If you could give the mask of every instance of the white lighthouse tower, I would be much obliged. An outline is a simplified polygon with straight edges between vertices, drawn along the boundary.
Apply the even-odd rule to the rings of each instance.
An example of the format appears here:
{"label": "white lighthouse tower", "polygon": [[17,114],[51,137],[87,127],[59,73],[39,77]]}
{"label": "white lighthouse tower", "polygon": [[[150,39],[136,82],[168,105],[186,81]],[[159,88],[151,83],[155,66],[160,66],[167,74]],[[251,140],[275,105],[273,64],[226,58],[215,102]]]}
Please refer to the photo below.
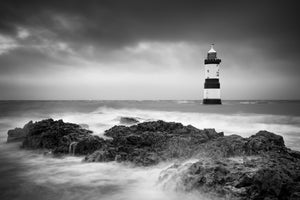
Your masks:
{"label": "white lighthouse tower", "polygon": [[212,43],[211,48],[208,52],[207,57],[204,62],[205,66],[205,74],[204,93],[203,104],[221,104],[220,90],[219,73],[219,64],[220,64],[222,60],[217,58],[217,53],[214,49]]}

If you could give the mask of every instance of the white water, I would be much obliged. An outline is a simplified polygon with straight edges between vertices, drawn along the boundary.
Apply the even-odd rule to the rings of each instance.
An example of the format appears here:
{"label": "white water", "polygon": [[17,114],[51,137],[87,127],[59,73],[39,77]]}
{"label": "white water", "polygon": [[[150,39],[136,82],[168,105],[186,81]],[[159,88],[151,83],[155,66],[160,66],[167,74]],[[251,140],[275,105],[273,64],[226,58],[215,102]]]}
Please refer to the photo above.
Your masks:
{"label": "white water", "polygon": [[140,122],[158,120],[180,122],[185,125],[189,125],[190,124],[200,129],[207,128],[215,128],[217,131],[226,133],[224,135],[237,134],[247,138],[261,130],[267,130],[283,136],[287,146],[300,151],[300,140],[299,136],[300,130],[300,117],[296,116],[275,115],[265,114],[230,114],[198,113],[171,111],[157,111],[149,110],[127,109],[117,109],[102,107],[91,113],[67,113],[52,115],[56,119],[63,119],[70,122],[88,124],[91,130],[93,130],[95,134],[103,136],[104,131],[115,125],[119,124],[120,117],[124,116],[129,117],[136,117]]}
{"label": "white water", "polygon": [[[82,157],[67,156],[61,159],[48,157],[35,152],[20,150],[18,144],[5,144],[6,134],[8,128],[17,127],[21,127],[30,120],[41,120],[41,114],[27,116],[23,115],[19,117],[14,116],[0,119],[0,134],[2,141],[0,145],[0,155],[1,161],[0,174],[2,178],[0,186],[1,192],[0,199],[61,199],[74,200],[81,199],[92,200],[96,199],[111,200],[174,200],[185,199],[189,200],[200,199],[211,199],[203,194],[177,192],[173,190],[167,190],[161,187],[157,182],[160,172],[173,163],[162,163],[156,166],[147,168],[135,167],[114,162],[106,163],[81,163]],[[48,115],[44,115],[56,119],[62,119],[66,122],[72,122],[82,124],[87,124],[92,131],[96,134],[102,136],[105,130],[115,125],[119,125],[119,120],[122,116],[138,118],[141,122],[162,119],[160,120],[180,122],[186,125],[190,124],[200,129],[207,128],[214,128],[218,131],[222,131],[226,134],[237,134],[247,137],[261,130],[268,130],[283,135],[287,146],[300,150],[298,133],[300,133],[300,117],[296,116],[261,114],[228,114],[198,113],[171,111],[161,111],[134,109],[117,109],[105,107],[101,107],[89,113],[85,112],[64,112]]]}
{"label": "white water", "polygon": [[[95,199],[112,200],[176,200],[185,199],[190,200],[203,199],[209,199],[209,197],[198,193],[186,193],[163,189],[161,185],[159,185],[157,181],[161,171],[169,167],[173,163],[162,163],[156,166],[147,168],[130,166],[114,162],[104,163],[81,163],[82,157],[67,156],[62,159],[53,158],[30,151],[19,150],[15,144],[8,144],[0,146],[1,156],[1,163],[6,164],[6,168],[0,168],[0,174],[10,173],[13,168],[5,159],[9,157],[9,160],[20,166],[17,170],[12,170],[15,174],[10,177],[20,181],[16,184],[11,185],[12,191],[2,190],[3,186],[10,183],[4,182],[0,184],[2,199],[11,199],[12,193],[16,193],[16,199],[41,199],[66,199],[64,200],[82,199],[97,200]],[[21,195],[29,193],[29,198]],[[39,193],[39,189],[43,191],[44,195]],[[17,176],[21,174],[21,179]],[[21,188],[18,184],[22,185]]]}

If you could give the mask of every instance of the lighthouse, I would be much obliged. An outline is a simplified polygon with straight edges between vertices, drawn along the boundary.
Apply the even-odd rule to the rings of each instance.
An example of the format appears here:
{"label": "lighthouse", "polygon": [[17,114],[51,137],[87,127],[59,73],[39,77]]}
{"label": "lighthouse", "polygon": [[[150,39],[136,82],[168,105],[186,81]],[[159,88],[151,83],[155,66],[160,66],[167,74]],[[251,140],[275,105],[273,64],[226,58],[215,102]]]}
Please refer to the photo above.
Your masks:
{"label": "lighthouse", "polygon": [[221,59],[217,59],[217,53],[214,49],[212,43],[211,48],[208,52],[207,57],[204,61],[205,67],[205,74],[204,93],[203,104],[221,104],[220,90],[219,73],[219,64],[221,63]]}

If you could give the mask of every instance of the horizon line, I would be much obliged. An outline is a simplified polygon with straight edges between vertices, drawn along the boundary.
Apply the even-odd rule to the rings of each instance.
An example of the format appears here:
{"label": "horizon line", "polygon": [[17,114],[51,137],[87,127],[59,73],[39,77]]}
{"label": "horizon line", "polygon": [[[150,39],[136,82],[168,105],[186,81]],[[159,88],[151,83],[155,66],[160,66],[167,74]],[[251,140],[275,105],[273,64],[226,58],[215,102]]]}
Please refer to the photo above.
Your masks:
{"label": "horizon line", "polygon": [[[203,99],[0,99],[0,101],[203,101]],[[222,101],[300,101],[300,99],[222,99]]]}

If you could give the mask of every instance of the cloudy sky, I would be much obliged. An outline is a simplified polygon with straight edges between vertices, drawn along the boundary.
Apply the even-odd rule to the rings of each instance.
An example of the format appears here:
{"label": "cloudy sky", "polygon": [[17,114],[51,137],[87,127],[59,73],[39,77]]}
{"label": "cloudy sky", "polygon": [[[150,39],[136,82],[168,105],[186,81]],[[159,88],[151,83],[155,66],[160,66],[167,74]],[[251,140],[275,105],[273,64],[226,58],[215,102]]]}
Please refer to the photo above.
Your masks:
{"label": "cloudy sky", "polygon": [[222,59],[220,76],[222,99],[300,99],[300,68],[299,64],[300,52],[299,37],[300,31],[297,0],[268,1],[264,0],[254,1],[239,0],[235,1],[184,0],[180,1],[170,0],[97,0],[93,1],[63,0],[44,1],[40,0],[0,0],[0,99],[197,99],[203,99],[204,69],[203,60],[212,43],[214,43],[220,59]]}

